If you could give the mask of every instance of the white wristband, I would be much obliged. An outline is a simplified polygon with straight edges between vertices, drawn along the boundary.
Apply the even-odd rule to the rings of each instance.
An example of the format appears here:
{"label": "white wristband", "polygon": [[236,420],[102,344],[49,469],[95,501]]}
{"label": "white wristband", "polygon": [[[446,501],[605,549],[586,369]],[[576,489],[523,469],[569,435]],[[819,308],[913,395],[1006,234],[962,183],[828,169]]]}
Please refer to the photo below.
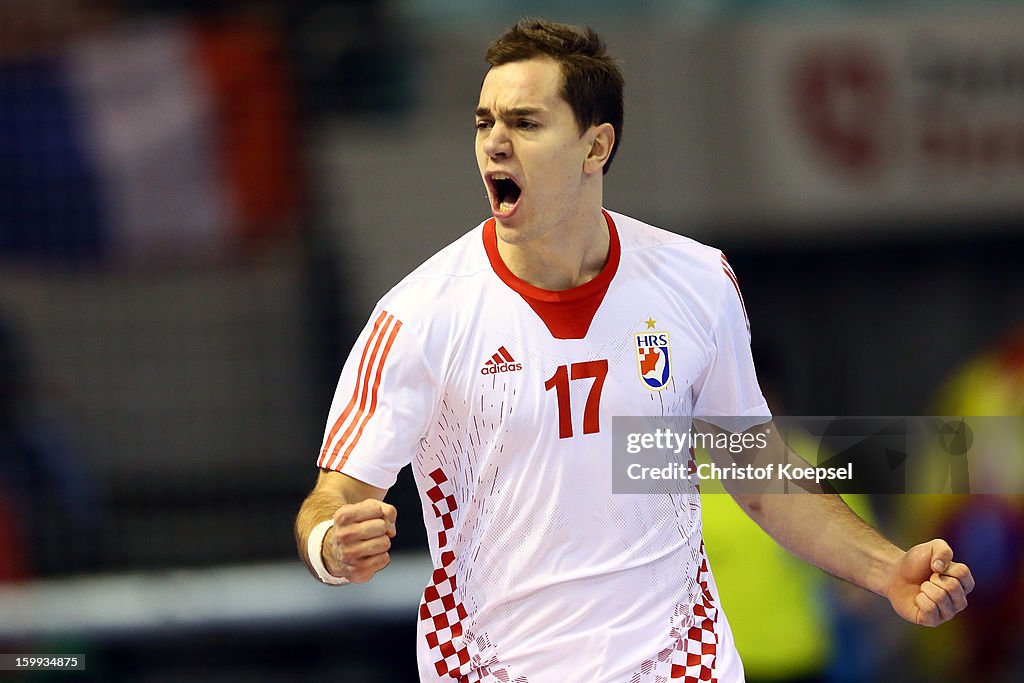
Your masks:
{"label": "white wristband", "polygon": [[333,520],[328,519],[317,524],[310,533],[307,542],[307,554],[310,565],[321,582],[332,585],[342,585],[350,583],[349,579],[335,576],[328,571],[322,559],[322,547],[324,539],[327,533],[333,526]]}

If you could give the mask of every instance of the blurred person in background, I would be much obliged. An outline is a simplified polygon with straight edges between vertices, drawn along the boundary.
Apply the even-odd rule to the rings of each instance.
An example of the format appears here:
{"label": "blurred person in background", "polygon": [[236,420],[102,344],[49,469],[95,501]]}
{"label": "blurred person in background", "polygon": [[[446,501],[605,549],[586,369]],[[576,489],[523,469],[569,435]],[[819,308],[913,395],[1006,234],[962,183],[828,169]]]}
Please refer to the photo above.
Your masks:
{"label": "blurred person in background", "polygon": [[[159,508],[155,494],[174,498],[175,486],[159,478],[126,485],[116,463],[137,457],[116,450],[151,429],[190,427],[188,396],[205,394],[196,390],[176,401],[172,418],[150,396],[169,398],[176,389],[169,377],[188,375],[188,362],[215,347],[207,341],[236,323],[226,315],[184,341],[179,327],[200,328],[194,305],[184,300],[165,306],[132,306],[141,288],[113,281],[146,273],[143,287],[167,285],[180,267],[205,268],[212,292],[228,271],[220,266],[235,258],[236,273],[257,270],[236,257],[267,244],[295,258],[293,268],[305,268],[304,213],[294,100],[282,43],[272,17],[233,2],[236,11],[193,16],[178,12],[133,14],[134,5],[107,0],[14,0],[0,3],[0,256],[16,280],[30,288],[37,279],[40,297],[71,306],[83,295],[84,308],[96,313],[113,312],[117,327],[100,329],[102,322],[62,315],[61,307],[11,299],[12,320],[24,319],[43,349],[64,356],[63,407],[80,420],[84,407],[105,421],[112,446],[93,449],[104,466],[105,490],[116,504],[102,511],[106,543],[77,544],[64,548],[94,554],[101,551],[108,566],[127,566],[120,552],[133,544],[118,513],[138,499],[147,511]],[[180,357],[168,352],[160,361],[176,363],[165,378],[148,372],[124,383],[134,361],[145,367],[154,328],[182,343]],[[118,391],[88,390],[74,372],[106,368]],[[17,431],[28,431],[30,381],[20,382]],[[8,479],[41,481],[22,466],[9,465]],[[252,357],[204,358],[222,367],[249,364]],[[61,474],[71,477],[79,465],[70,457]],[[59,347],[66,338],[80,340],[70,351]],[[80,564],[70,557],[62,569],[73,572]],[[92,509],[79,519],[84,523],[100,514]],[[32,486],[17,494],[31,501]],[[22,523],[44,525],[43,516]],[[138,392],[125,401],[119,391]]]}
{"label": "blurred person in background", "polygon": [[[748,426],[771,418],[754,374],[747,321],[735,276],[719,251],[602,208],[603,181],[622,133],[622,74],[590,29],[524,20],[491,45],[476,115],[476,154],[493,216],[415,271],[380,301],[343,369],[328,420],[317,483],[298,513],[295,528],[298,551],[312,573],[326,584],[363,583],[387,566],[398,511],[382,500],[403,466],[413,463],[435,568],[421,602],[417,645],[421,679],[643,681],[668,679],[740,681],[744,675],[705,555],[697,495],[610,495],[607,468],[613,414],[683,415],[723,421],[726,416],[749,416]],[[903,552],[859,519],[836,495],[773,496],[734,493],[746,512],[786,547],[833,573],[887,598],[899,615],[913,623],[936,626],[963,610],[974,579],[945,542],[937,539]],[[766,450],[778,461],[786,446],[771,429]]]}
{"label": "blurred person in background", "polygon": [[30,575],[30,549],[26,543],[27,535],[22,527],[25,522],[22,512],[24,507],[14,496],[24,494],[16,489],[22,478],[21,454],[23,449],[19,447],[18,405],[23,391],[23,381],[20,376],[21,370],[6,323],[0,317],[0,582],[22,580]]}
{"label": "blurred person in background", "polygon": [[11,254],[17,257],[92,255],[99,249],[97,224],[102,220],[95,165],[89,158],[89,141],[83,138],[73,87],[68,76],[70,61],[65,50],[80,37],[104,29],[112,19],[105,2],[94,0],[12,0],[0,3],[0,254]]}
{"label": "blurred person in background", "polygon": [[0,252],[37,263],[130,263],[142,259],[173,263],[238,251],[240,247],[298,233],[303,226],[303,197],[294,99],[279,27],[256,3],[235,2],[210,13],[131,13],[114,0],[17,0],[0,4],[0,202]]}
{"label": "blurred person in background", "polygon": [[93,568],[98,551],[98,493],[93,479],[61,427],[34,393],[28,354],[7,322],[0,317],[0,579],[13,580],[85,571]]}
{"label": "blurred person in background", "polygon": [[[971,565],[979,586],[971,596],[971,608],[949,628],[936,633],[939,643],[922,641],[916,644],[920,667],[938,679],[998,683],[1024,680],[1024,457],[1024,432],[1020,431],[1021,419],[996,422],[991,416],[1024,417],[1024,327],[1020,327],[963,364],[938,389],[932,405],[935,416],[969,416],[985,416],[972,435],[971,481],[988,490],[1002,493],[922,494],[911,496],[902,523],[907,537],[923,533],[939,533],[956,545],[959,556]],[[985,457],[987,439],[995,439],[994,448],[1010,453],[1010,459]]]}

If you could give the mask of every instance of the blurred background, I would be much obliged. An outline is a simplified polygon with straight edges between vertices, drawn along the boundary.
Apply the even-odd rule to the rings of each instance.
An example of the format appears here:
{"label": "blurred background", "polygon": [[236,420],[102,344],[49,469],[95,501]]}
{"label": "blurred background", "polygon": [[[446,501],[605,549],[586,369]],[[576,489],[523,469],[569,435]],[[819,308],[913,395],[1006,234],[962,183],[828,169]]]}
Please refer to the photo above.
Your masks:
{"label": "blurred background", "polygon": [[[523,14],[593,25],[622,59],[628,91],[623,145],[606,183],[606,206],[725,249],[742,282],[761,372],[777,413],[796,415],[1024,415],[1024,2],[855,0],[495,1],[444,0],[4,0],[0,5],[0,653],[85,653],[87,665],[76,681],[415,681],[415,606],[429,571],[417,494],[406,472],[390,496],[401,511],[396,563],[368,586],[333,591],[308,578],[294,551],[291,520],[316,477],[315,460],[338,371],[374,302],[413,267],[489,215],[472,150],[472,119],[488,42]],[[759,576],[746,540],[708,537],[709,550],[751,681],[1019,681],[1024,673],[1024,503],[1019,496],[902,496],[861,499],[857,508],[903,544],[945,534],[980,581],[968,612],[940,630],[916,629],[898,622],[882,600],[823,578],[816,570],[778,568],[788,588]],[[70,674],[0,673],[19,681],[56,680]]]}

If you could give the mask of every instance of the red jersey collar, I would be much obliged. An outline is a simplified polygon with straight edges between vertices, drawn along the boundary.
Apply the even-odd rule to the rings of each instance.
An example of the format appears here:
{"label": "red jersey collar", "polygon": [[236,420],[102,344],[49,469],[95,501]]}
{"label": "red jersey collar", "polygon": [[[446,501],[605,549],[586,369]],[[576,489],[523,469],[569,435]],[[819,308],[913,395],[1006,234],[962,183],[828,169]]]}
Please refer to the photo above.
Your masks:
{"label": "red jersey collar", "polygon": [[545,302],[571,302],[602,294],[606,291],[617,270],[621,253],[619,240],[614,222],[609,213],[602,209],[609,232],[609,250],[607,262],[600,273],[593,279],[581,285],[565,290],[555,291],[539,288],[521,279],[511,272],[498,253],[495,218],[488,219],[483,228],[483,238],[485,250],[493,270],[504,283],[525,298]]}

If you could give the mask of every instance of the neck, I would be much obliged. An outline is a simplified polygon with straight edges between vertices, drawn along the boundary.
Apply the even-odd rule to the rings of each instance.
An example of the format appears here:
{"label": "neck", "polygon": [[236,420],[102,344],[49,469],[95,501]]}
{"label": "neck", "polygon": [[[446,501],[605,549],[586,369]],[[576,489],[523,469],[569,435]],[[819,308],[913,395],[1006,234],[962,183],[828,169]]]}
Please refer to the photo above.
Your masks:
{"label": "neck", "polygon": [[511,242],[502,239],[502,229],[497,230],[497,249],[504,263],[515,276],[534,286],[551,291],[561,291],[582,285],[598,276],[607,262],[610,243],[609,230],[603,213],[599,208],[565,224],[552,226],[530,239]]}

